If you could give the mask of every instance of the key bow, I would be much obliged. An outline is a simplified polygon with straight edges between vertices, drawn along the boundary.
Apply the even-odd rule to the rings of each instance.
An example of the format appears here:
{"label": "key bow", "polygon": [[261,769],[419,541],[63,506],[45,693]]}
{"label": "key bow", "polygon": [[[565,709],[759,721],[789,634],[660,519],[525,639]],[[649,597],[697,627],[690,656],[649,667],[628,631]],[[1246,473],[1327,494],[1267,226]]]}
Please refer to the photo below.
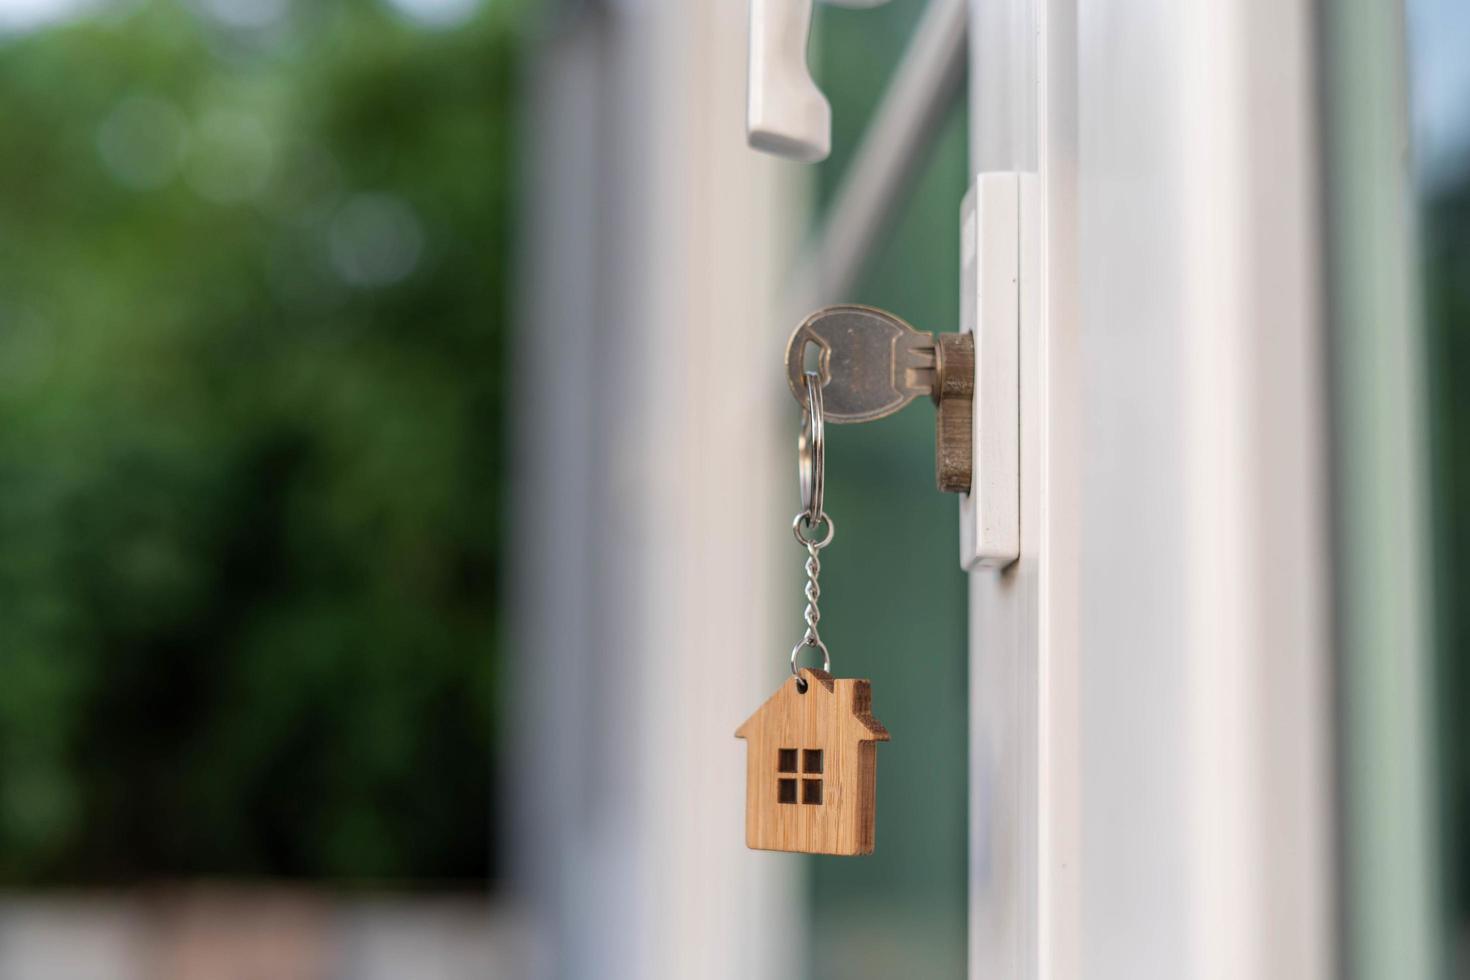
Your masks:
{"label": "key bow", "polygon": [[872,421],[895,413],[917,397],[930,395],[934,390],[936,361],[934,335],[918,331],[901,319],[877,308],[855,305],[829,306],[810,315],[795,329],[788,344],[786,363],[789,385],[798,403],[805,406],[804,373],[807,369],[807,348],[814,345],[819,351],[816,368],[823,387],[825,420],[839,423]]}

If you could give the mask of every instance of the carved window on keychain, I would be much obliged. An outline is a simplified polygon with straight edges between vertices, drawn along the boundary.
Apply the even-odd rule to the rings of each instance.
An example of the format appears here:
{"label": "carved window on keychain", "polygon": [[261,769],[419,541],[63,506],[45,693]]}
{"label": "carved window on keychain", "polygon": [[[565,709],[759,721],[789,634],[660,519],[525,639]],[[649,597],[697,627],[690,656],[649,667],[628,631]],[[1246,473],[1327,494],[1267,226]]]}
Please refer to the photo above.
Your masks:
{"label": "carved window on keychain", "polygon": [[[802,774],[807,777],[801,779],[801,804],[821,805],[823,801],[823,784],[821,778],[809,778],[812,774],[819,775],[823,773],[823,749],[804,749],[799,752],[802,765]],[[784,804],[797,804],[797,779],[793,776],[789,778],[778,778],[778,802]],[[780,748],[778,752],[778,773],[797,773],[798,750],[794,748]]]}

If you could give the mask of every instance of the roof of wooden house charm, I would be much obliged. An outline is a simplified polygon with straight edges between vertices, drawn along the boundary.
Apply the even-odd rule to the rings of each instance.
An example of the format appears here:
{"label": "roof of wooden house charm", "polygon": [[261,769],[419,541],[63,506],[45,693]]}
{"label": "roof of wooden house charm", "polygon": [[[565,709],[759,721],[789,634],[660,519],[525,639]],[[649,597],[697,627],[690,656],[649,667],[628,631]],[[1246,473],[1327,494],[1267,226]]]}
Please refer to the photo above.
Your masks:
{"label": "roof of wooden house charm", "polygon": [[876,789],[876,742],[890,740],[887,730],[871,715],[871,694],[868,680],[835,679],[823,671],[803,668],[798,676],[805,681],[805,693],[795,677],[785,683],[735,733],[747,741],[746,843],[751,848],[845,855],[869,854],[874,848]]}

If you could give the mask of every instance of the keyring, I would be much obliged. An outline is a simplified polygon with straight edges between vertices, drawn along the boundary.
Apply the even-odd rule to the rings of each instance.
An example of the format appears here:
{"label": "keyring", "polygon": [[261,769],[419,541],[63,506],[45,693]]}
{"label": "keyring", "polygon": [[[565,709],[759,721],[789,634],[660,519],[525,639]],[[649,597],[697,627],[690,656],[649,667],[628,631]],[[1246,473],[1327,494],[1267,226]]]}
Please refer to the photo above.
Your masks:
{"label": "keyring", "polygon": [[823,658],[822,670],[830,674],[831,666],[830,655],[824,642],[818,638],[813,641],[809,641],[804,638],[795,645],[791,654],[791,673],[801,682],[797,660],[802,650],[808,647],[814,648],[821,651]]}
{"label": "keyring", "polygon": [[807,371],[804,376],[807,399],[803,412],[802,423],[798,438],[798,475],[804,515],[808,527],[814,527],[822,521],[824,497],[824,430],[823,401],[819,374]]}
{"label": "keyring", "polygon": [[[792,531],[798,543],[809,549],[820,550],[830,544],[835,533],[835,522],[825,513],[820,514],[815,522],[809,521],[805,512],[798,512],[792,523]],[[827,531],[821,536],[808,536],[803,530],[814,531],[825,523]]]}

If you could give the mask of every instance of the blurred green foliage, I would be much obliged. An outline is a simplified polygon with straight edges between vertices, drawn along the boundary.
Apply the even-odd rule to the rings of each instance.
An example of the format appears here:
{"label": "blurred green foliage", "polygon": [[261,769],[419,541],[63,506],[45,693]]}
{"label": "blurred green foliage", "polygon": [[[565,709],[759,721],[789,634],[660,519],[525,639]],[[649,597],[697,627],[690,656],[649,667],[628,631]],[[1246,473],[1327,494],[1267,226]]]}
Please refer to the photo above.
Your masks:
{"label": "blurred green foliage", "polygon": [[0,43],[0,787],[0,880],[13,883],[110,881],[192,874],[480,878],[492,872],[488,828],[496,690],[504,370],[510,250],[515,49],[505,13],[490,9],[453,30],[428,30],[369,0],[315,0],[287,5],[270,22],[221,22],[199,7],[156,1]]}

